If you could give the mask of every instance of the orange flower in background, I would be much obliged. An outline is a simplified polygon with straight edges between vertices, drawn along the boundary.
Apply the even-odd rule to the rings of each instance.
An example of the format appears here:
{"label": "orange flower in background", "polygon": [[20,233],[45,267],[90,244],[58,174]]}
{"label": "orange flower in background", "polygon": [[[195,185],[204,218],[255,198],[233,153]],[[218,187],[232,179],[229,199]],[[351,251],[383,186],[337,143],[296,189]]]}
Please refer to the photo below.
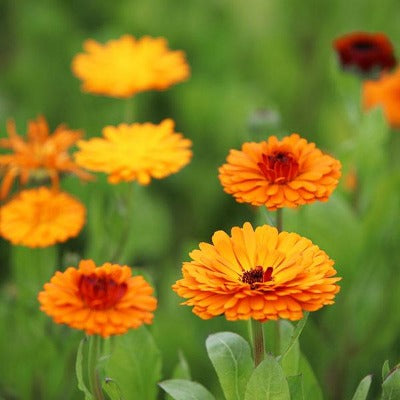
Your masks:
{"label": "orange flower in background", "polygon": [[277,229],[266,225],[253,229],[250,223],[244,223],[243,228],[237,227],[232,228],[230,236],[222,231],[217,231],[212,238],[212,244],[200,243],[199,249],[189,253],[193,261],[183,263],[183,279],[177,281],[173,286],[173,290],[180,296],[189,299],[182,304],[193,306],[193,312],[204,320],[224,314],[227,320],[246,320],[252,318],[263,322],[280,318],[295,320],[301,319],[304,311],[315,311],[326,305],[333,304],[335,295],[341,288],[335,283],[341,279],[335,276],[334,262],[321,250],[309,240],[294,233],[283,232],[278,233]]}
{"label": "orange flower in background", "polygon": [[79,54],[74,57],[72,64],[73,73],[83,81],[82,90],[91,93],[123,98],[130,97],[139,92],[149,90],[163,90],[176,83],[186,80],[189,76],[190,70],[183,51],[170,51],[167,42],[164,38],[152,38],[148,36],[137,39],[130,35],[125,35],[116,40],[110,40],[104,45],[92,40],[85,41],[84,46],[86,53]]}
{"label": "orange flower in background", "polygon": [[137,123],[129,125],[121,124],[116,127],[108,126],[103,129],[103,138],[94,138],[87,141],[79,141],[78,145],[81,150],[74,154],[77,164],[91,170],[107,173],[109,182],[116,183],[123,181],[133,181],[137,180],[139,184],[145,185],[149,184],[152,178],[163,178],[178,171],[188,163],[192,156],[190,140],[183,138],[182,134],[174,132],[174,122],[170,119],[166,119],[158,125],[147,123],[141,124]]}
{"label": "orange flower in background", "polygon": [[381,106],[386,119],[391,126],[395,128],[400,128],[400,68],[397,68],[393,73],[383,74],[379,80],[364,81],[363,86],[363,106],[366,111],[377,106]]}
{"label": "orange flower in background", "polygon": [[396,64],[396,60],[394,56],[393,47],[390,41],[386,35],[382,33],[373,34],[364,32],[354,32],[338,38],[332,43],[338,55],[343,68],[355,68],[359,71],[365,74],[392,69]]}
{"label": "orange flower in background", "polygon": [[85,207],[77,200],[66,193],[62,192],[57,192],[44,187],[22,191],[14,198],[0,208],[0,235],[11,242],[15,245],[21,245],[29,247],[45,247],[64,241],[79,234],[85,222]]}
{"label": "orange flower in background", "polygon": [[40,309],[52,318],[57,324],[66,324],[73,328],[83,330],[89,335],[98,334],[104,337],[124,333],[131,328],[136,328],[145,323],[150,324],[153,318],[153,312],[157,306],[157,300],[152,296],[153,290],[142,276],[132,276],[129,266],[121,266],[117,264],[106,263],[97,268],[92,260],[81,260],[78,269],[70,267],[64,272],[56,272],[49,282],[44,285],[44,290],[38,294],[38,299],[41,305]]}
{"label": "orange flower in background", "polygon": [[280,141],[273,135],[268,140],[258,143],[251,142],[243,144],[241,151],[231,150],[227,158],[227,163],[219,168],[219,178],[224,189],[228,193],[233,195],[238,202],[245,202],[257,206],[265,205],[269,210],[285,207],[293,208],[306,203],[311,203],[317,200],[327,201],[330,195],[336,187],[340,176],[341,165],[339,161],[317,149],[314,143],[309,143],[297,134],[293,134]]}
{"label": "orange flower in background", "polygon": [[90,175],[78,167],[73,161],[67,151],[82,135],[81,131],[75,131],[67,129],[65,125],[59,125],[56,129],[53,134],[50,134],[48,125],[44,117],[39,116],[36,121],[29,121],[27,136],[26,140],[17,134],[14,121],[11,120],[7,122],[8,139],[0,139],[0,147],[12,150],[12,154],[0,155],[0,172],[4,175],[0,191],[0,199],[6,198],[16,177],[19,177],[21,185],[25,185],[32,178],[37,179],[50,178],[54,186],[58,189],[59,179],[59,174],[63,172],[73,173],[82,179],[91,179]]}

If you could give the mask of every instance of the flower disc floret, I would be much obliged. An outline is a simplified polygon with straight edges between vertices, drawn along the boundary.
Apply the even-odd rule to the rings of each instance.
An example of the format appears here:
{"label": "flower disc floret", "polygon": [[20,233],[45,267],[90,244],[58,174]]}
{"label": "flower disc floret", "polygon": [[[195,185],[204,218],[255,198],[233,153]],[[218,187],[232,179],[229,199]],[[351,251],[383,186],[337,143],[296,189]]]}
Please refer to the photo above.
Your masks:
{"label": "flower disc floret", "polygon": [[117,264],[106,263],[97,268],[92,260],[81,260],[79,268],[69,267],[63,272],[56,272],[49,282],[44,285],[44,290],[38,296],[41,310],[51,317],[56,323],[68,325],[73,328],[83,330],[89,335],[96,334],[106,337],[123,333],[132,328],[137,328],[143,324],[152,324],[153,312],[157,306],[157,301],[153,296],[153,290],[142,276],[132,276],[131,269],[127,266],[121,266]]}
{"label": "flower disc floret", "polygon": [[233,195],[238,202],[245,202],[257,206],[265,205],[268,209],[273,210],[284,207],[294,208],[300,205],[317,201],[326,201],[337,186],[340,175],[341,165],[339,161],[317,149],[314,143],[309,143],[297,134],[293,134],[280,141],[273,135],[268,140],[258,143],[252,142],[244,143],[241,150],[231,150],[227,158],[227,163],[219,168],[219,178],[225,192]]}
{"label": "flower disc floret", "polygon": [[230,236],[222,231],[217,231],[212,238],[212,243],[200,243],[199,249],[192,251],[190,255],[192,261],[183,263],[183,277],[173,285],[173,290],[180,296],[187,299],[183,304],[193,306],[193,312],[204,320],[223,314],[227,320],[246,320],[252,318],[263,322],[280,318],[295,320],[301,319],[304,311],[315,311],[326,305],[333,304],[335,296],[340,289],[336,282],[340,280],[333,266],[334,262],[321,250],[309,240],[295,233],[282,232],[278,233],[277,229],[266,225],[253,229],[250,223],[245,223],[242,228],[233,227]]}

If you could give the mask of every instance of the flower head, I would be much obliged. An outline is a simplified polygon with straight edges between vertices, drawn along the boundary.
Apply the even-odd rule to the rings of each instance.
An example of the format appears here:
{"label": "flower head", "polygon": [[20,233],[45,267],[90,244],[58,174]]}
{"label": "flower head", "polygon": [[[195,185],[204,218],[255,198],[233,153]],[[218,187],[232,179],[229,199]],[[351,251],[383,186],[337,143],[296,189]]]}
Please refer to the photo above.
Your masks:
{"label": "flower head", "polygon": [[152,178],[163,178],[178,171],[190,161],[192,154],[190,149],[191,141],[183,138],[182,134],[174,132],[174,122],[167,118],[158,125],[148,123],[140,124],[136,123],[131,125],[121,124],[116,127],[108,126],[103,129],[103,138],[94,138],[87,141],[78,141],[79,150],[75,155],[76,163],[90,170],[107,173],[109,182],[114,183],[137,180],[140,184],[145,185],[149,184]]}
{"label": "flower head", "polygon": [[392,73],[384,74],[377,80],[372,80],[364,81],[363,86],[363,106],[366,111],[377,106],[382,106],[385,117],[390,125],[395,128],[400,128],[400,68],[398,68]]}
{"label": "flower head", "polygon": [[297,134],[293,134],[280,141],[273,135],[268,140],[258,143],[251,142],[243,144],[241,151],[231,150],[226,162],[219,170],[219,179],[226,192],[233,195],[238,202],[246,202],[258,206],[264,205],[271,210],[284,207],[294,208],[300,205],[313,202],[317,200],[326,201],[337,185],[340,174],[341,165],[339,161],[328,155],[324,154],[316,148],[314,143],[309,143]]}
{"label": "flower head", "polygon": [[11,120],[7,122],[8,139],[0,139],[0,147],[12,150],[11,154],[0,155],[0,171],[4,174],[0,192],[0,198],[5,198],[8,194],[15,179],[18,175],[22,185],[26,184],[30,178],[42,179],[43,178],[50,178],[54,186],[57,188],[59,183],[59,174],[63,172],[73,173],[83,179],[91,179],[90,175],[78,167],[73,161],[68,153],[68,149],[82,136],[81,132],[67,129],[65,125],[59,125],[54,132],[50,134],[48,125],[44,117],[39,116],[36,121],[29,121],[26,141],[17,134],[14,121]]}
{"label": "flower head", "polygon": [[0,235],[14,244],[30,247],[46,247],[66,240],[79,234],[85,222],[85,208],[80,202],[64,192],[59,192],[43,187],[22,191],[14,198],[0,208]]}
{"label": "flower head", "polygon": [[183,51],[169,51],[167,41],[163,38],[153,38],[146,36],[140,39],[136,39],[130,35],[125,35],[116,40],[111,40],[103,45],[93,40],[87,40],[84,44],[85,53],[79,54],[74,57],[72,64],[72,69],[75,75],[83,81],[82,89],[86,92],[121,98],[131,97],[138,92],[149,90],[163,90],[176,83],[186,80],[189,76],[190,71]]}
{"label": "flower head", "polygon": [[106,263],[97,268],[92,260],[81,260],[78,269],[70,267],[63,272],[56,272],[49,282],[44,285],[44,290],[38,294],[38,299],[41,305],[41,310],[51,317],[57,324],[66,324],[73,328],[84,330],[88,335],[97,334],[106,337],[112,335],[125,333],[129,328],[136,328],[144,323],[151,324],[153,317],[153,312],[157,305],[156,299],[152,296],[153,290],[142,276],[132,276],[129,266],[121,266],[117,264]]}
{"label": "flower head", "polygon": [[222,231],[217,231],[212,238],[212,244],[200,243],[199,249],[189,253],[193,261],[183,263],[183,279],[177,281],[173,286],[173,290],[180,296],[189,299],[182,304],[194,306],[193,312],[204,320],[224,314],[227,320],[247,319],[252,318],[259,321],[274,320],[281,318],[296,320],[303,318],[303,310],[314,311],[328,304],[333,304],[335,295],[340,289],[336,282],[341,279],[335,276],[334,262],[321,250],[309,240],[294,233],[283,232],[278,233],[277,229],[266,225],[253,229],[250,223],[244,223],[243,228],[234,227],[231,232],[231,236]]}
{"label": "flower head", "polygon": [[356,32],[348,34],[336,39],[333,43],[334,48],[338,54],[341,64],[343,68],[354,68],[364,74],[374,73],[393,68],[396,64],[396,60],[393,53],[393,48],[391,43],[385,34],[381,33],[372,34],[361,32]]}

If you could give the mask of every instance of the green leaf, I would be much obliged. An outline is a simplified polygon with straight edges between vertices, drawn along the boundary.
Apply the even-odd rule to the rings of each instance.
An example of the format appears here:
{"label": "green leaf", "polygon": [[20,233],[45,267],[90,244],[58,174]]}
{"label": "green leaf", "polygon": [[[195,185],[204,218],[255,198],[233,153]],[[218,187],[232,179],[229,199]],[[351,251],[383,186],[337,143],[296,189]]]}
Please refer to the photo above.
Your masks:
{"label": "green leaf", "polygon": [[111,400],[123,400],[122,392],[120,388],[116,382],[112,379],[108,378],[105,378],[102,383],[102,387],[104,391],[108,396]]}
{"label": "green leaf", "polygon": [[105,369],[106,375],[117,382],[122,391],[122,397],[128,399],[132,397],[134,393],[136,398],[142,400],[155,400],[157,393],[157,383],[161,376],[161,362],[160,353],[151,335],[146,328],[143,326],[124,335],[114,337],[114,347]]}
{"label": "green leaf", "polygon": [[367,398],[372,379],[371,375],[368,375],[362,380],[358,386],[356,391],[352,399],[353,400],[366,400]]}
{"label": "green leaf", "polygon": [[303,392],[302,375],[300,374],[298,375],[292,376],[288,376],[287,379],[289,387],[290,395],[290,399],[293,400],[304,400]]}
{"label": "green leaf", "polygon": [[244,398],[247,383],[253,370],[253,361],[251,355],[250,345],[240,336],[234,333],[228,332],[221,332],[209,336],[206,341],[208,355],[216,371],[225,396],[227,400],[240,400]]}
{"label": "green leaf", "polygon": [[286,376],[293,376],[299,374],[300,347],[297,339],[301,331],[294,329],[292,324],[289,321],[282,320],[278,321],[279,331],[279,350],[283,355],[277,358],[281,365],[284,371]]}
{"label": "green leaf", "polygon": [[187,361],[182,351],[178,351],[178,362],[173,371],[172,375],[173,379],[184,379],[191,380],[191,375],[189,366]]}
{"label": "green leaf", "polygon": [[85,400],[94,400],[93,396],[87,387],[84,381],[83,372],[83,347],[87,339],[83,338],[80,342],[78,349],[76,361],[76,373],[78,384],[78,388],[83,392],[85,396]]}
{"label": "green leaf", "polygon": [[168,380],[159,383],[159,386],[166,392],[175,400],[215,400],[212,394],[200,384],[196,382],[186,380],[178,379]]}
{"label": "green leaf", "polygon": [[287,355],[286,354],[290,352],[293,347],[298,343],[298,339],[302,332],[307,321],[310,312],[306,312],[305,311],[304,316],[301,320],[297,322],[296,327],[292,332],[289,343],[288,344],[286,348],[282,353],[281,357],[283,358]]}
{"label": "green leaf", "polygon": [[386,360],[383,365],[382,370],[382,381],[384,381],[390,372],[390,367],[389,362],[390,361]]}
{"label": "green leaf", "polygon": [[304,398],[306,399],[319,400],[323,400],[323,397],[321,389],[312,369],[310,365],[304,355],[301,355],[300,360],[299,367],[299,371],[301,372],[303,379],[303,390]]}
{"label": "green leaf", "polygon": [[400,397],[400,366],[397,366],[387,377],[384,381],[382,385],[383,395],[382,399],[385,400],[398,400]]}
{"label": "green leaf", "polygon": [[290,400],[290,395],[288,383],[286,380],[284,373],[281,367],[274,357],[267,355],[264,361],[261,362],[254,371],[249,380],[245,394],[245,400]]}

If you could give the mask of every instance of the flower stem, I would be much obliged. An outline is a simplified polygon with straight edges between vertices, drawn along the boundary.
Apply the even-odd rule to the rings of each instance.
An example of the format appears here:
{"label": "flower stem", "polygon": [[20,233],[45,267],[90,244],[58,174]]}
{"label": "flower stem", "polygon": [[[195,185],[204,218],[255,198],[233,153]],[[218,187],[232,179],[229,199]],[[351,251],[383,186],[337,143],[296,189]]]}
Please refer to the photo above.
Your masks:
{"label": "flower stem", "polygon": [[98,335],[91,335],[89,338],[88,368],[89,384],[90,390],[95,400],[104,400],[104,398],[102,390],[97,366],[99,358],[100,353],[101,337]]}
{"label": "flower stem", "polygon": [[251,328],[253,345],[254,361],[255,367],[256,367],[263,361],[264,357],[265,350],[264,349],[264,340],[263,327],[261,322],[253,319],[251,319]]}
{"label": "flower stem", "polygon": [[276,227],[279,233],[280,232],[283,230],[283,210],[282,208],[278,208],[277,210],[276,221]]}
{"label": "flower stem", "polygon": [[124,118],[124,122],[130,124],[128,123],[132,123],[134,119],[134,105],[133,100],[132,98],[128,98],[125,102]]}

